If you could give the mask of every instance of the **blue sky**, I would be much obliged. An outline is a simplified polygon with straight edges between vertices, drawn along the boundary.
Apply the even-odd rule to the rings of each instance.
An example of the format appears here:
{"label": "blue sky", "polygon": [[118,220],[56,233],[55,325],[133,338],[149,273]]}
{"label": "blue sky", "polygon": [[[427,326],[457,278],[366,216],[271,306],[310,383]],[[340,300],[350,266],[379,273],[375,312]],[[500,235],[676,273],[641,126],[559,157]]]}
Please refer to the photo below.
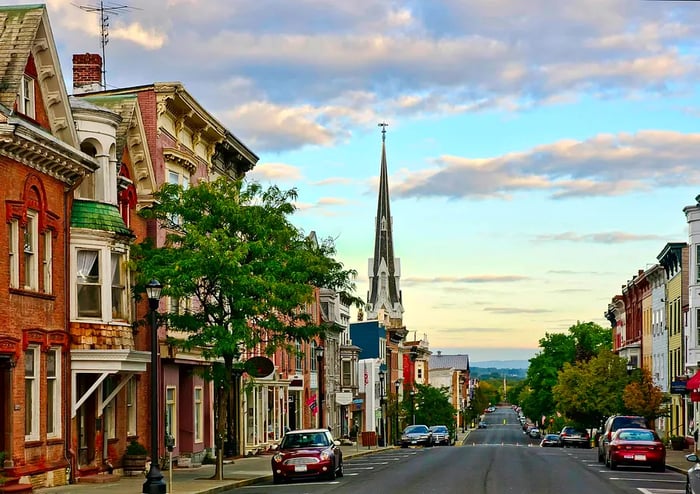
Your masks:
{"label": "blue sky", "polygon": [[[110,15],[106,63],[108,86],[121,87],[180,80],[197,100],[261,157],[254,178],[299,190],[298,226],[336,239],[339,259],[359,272],[358,293],[367,295],[367,260],[372,251],[381,140],[378,122],[388,122],[387,145],[396,254],[401,260],[406,327],[420,338],[425,334],[433,350],[470,353],[471,361],[530,358],[545,333],[565,331],[579,320],[608,324],[603,317],[608,302],[637,271],[651,266],[667,242],[688,240],[683,208],[698,196],[700,144],[698,82],[699,74],[700,2],[661,2],[634,0],[576,0],[568,2],[506,0],[338,1],[330,0],[133,0],[129,2],[104,2],[106,7],[130,5]],[[47,3],[67,85],[71,87],[71,54],[100,51],[98,16],[75,7],[90,1],[51,0]]]}

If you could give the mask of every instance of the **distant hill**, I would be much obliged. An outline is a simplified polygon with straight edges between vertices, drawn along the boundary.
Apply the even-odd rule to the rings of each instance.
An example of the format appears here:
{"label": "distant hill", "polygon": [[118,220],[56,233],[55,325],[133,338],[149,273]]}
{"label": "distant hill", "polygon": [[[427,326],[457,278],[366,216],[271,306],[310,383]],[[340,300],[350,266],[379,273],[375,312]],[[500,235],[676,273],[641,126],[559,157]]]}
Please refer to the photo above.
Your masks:
{"label": "distant hill", "polygon": [[527,369],[529,366],[529,360],[491,360],[493,361],[470,362],[470,368],[476,367],[481,368],[511,369]]}

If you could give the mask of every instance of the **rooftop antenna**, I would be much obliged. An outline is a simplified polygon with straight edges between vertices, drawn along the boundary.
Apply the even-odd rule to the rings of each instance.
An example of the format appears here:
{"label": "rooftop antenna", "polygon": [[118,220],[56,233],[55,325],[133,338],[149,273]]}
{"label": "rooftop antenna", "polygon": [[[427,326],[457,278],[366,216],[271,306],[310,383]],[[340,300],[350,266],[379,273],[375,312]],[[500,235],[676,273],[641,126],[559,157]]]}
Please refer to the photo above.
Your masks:
{"label": "rooftop antenna", "polygon": [[106,79],[106,63],[105,48],[109,41],[109,14],[118,14],[123,11],[142,10],[129,6],[130,5],[105,4],[104,0],[100,0],[99,5],[80,5],[72,4],[75,6],[86,12],[93,13],[100,13],[100,19],[101,46],[102,54],[102,80],[101,85],[103,89],[106,89],[107,84]]}

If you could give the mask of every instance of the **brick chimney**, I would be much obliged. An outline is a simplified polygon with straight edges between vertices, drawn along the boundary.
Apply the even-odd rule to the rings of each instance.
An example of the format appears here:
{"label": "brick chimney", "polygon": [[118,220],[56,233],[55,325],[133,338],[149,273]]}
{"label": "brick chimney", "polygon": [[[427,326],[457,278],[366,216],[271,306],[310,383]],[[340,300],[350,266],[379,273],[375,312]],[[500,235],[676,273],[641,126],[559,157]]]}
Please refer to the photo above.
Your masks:
{"label": "brick chimney", "polygon": [[98,91],[102,90],[102,57],[98,54],[94,54],[86,53],[84,54],[74,54],[72,59],[73,65],[73,94],[80,94]]}

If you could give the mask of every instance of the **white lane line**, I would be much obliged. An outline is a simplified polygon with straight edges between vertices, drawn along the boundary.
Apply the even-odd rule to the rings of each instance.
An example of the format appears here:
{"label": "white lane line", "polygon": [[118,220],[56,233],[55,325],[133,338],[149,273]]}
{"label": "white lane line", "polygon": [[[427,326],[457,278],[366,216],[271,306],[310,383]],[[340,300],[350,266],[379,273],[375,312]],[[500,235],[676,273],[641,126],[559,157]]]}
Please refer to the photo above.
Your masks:
{"label": "white lane line", "polygon": [[607,480],[628,481],[651,482],[675,483],[681,483],[685,484],[685,480],[658,479],[640,478],[631,478],[633,477],[625,478],[615,477],[611,477]]}
{"label": "white lane line", "polygon": [[639,491],[643,494],[661,494],[665,493],[669,494],[674,493],[682,493],[686,492],[684,490],[666,489],[655,489],[651,490],[643,488],[638,488]]}
{"label": "white lane line", "polygon": [[352,467],[349,465],[344,465],[344,471],[348,469],[359,470],[371,470],[375,468],[373,467]]}

